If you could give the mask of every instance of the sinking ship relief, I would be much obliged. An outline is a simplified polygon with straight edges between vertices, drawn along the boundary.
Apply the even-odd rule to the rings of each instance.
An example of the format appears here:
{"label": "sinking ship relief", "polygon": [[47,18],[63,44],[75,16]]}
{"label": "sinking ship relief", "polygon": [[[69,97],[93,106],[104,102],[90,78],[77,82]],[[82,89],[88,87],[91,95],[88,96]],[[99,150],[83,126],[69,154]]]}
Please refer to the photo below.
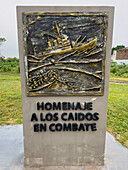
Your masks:
{"label": "sinking ship relief", "polygon": [[[97,38],[93,38],[88,40],[86,40],[86,36],[82,37],[80,34],[76,40],[77,41],[71,41],[68,37],[68,36],[64,34],[60,31],[61,27],[62,26],[56,23],[58,22],[54,22],[54,26],[52,28],[52,33],[46,32],[41,33],[41,37],[46,39],[47,37],[47,47],[44,51],[36,53],[36,47],[34,50],[34,55],[29,55],[28,53],[28,62],[30,66],[28,69],[29,76],[28,78],[29,88],[29,92],[42,92],[42,90],[49,89],[54,85],[53,91],[58,91],[60,92],[64,90],[65,92],[65,88],[72,93],[76,90],[78,92],[77,84],[75,80],[71,80],[71,76],[69,76],[70,78],[61,77],[59,74],[60,71],[67,71],[71,73],[69,74],[75,73],[88,75],[98,79],[98,84],[94,86],[94,83],[86,85],[83,89],[84,93],[86,91],[99,90],[101,87],[102,74],[102,70],[98,70],[94,72],[88,71],[85,69],[77,68],[76,66],[80,64],[88,64],[102,62],[102,58],[94,59],[88,59],[88,57],[102,52],[102,48],[98,49],[99,50],[96,49],[97,45]],[[82,56],[85,60],[81,60],[83,59],[78,56]],[[79,78],[79,75],[74,75]],[[73,67],[70,66],[73,65]]]}
{"label": "sinking ship relief", "polygon": [[[47,36],[48,38],[48,47],[45,51],[44,53],[43,51],[43,55],[37,57],[44,57],[48,55],[53,55],[58,56],[69,53],[74,53],[72,54],[79,52],[89,49],[93,49],[97,44],[97,38],[91,40],[87,43],[83,43],[86,38],[86,36],[80,41],[79,41],[81,37],[81,34],[75,42],[70,42],[70,40],[69,40],[62,35],[59,30],[59,27],[55,21],[55,25],[52,29],[54,34],[46,33],[44,33],[40,36],[44,37],[42,36]],[[49,38],[50,36],[52,39],[52,40]]]}

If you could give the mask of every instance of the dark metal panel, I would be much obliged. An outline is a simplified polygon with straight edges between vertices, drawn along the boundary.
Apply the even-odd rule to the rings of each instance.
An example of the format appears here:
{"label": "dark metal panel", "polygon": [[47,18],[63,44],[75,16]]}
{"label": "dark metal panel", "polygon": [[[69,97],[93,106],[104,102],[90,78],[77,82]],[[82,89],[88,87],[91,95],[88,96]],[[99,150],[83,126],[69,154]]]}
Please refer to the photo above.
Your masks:
{"label": "dark metal panel", "polygon": [[26,78],[26,91],[28,96],[60,95],[104,95],[104,83],[106,48],[107,35],[108,17],[108,13],[102,12],[92,12],[88,13],[84,12],[61,12],[57,13],[49,12],[24,12],[23,15],[23,25],[24,47],[24,55]]}

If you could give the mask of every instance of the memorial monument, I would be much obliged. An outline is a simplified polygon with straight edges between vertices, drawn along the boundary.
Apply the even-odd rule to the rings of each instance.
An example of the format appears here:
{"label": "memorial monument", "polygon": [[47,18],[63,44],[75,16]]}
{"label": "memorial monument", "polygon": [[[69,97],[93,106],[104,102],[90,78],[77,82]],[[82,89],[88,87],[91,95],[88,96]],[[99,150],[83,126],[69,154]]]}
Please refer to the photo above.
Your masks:
{"label": "memorial monument", "polygon": [[32,7],[27,6],[23,7],[17,7],[18,21],[19,50],[20,60],[21,81],[22,95],[23,124],[24,134],[24,162],[25,166],[43,166],[64,165],[68,166],[93,165],[103,165],[104,161],[104,155],[107,113],[108,92],[109,84],[109,78],[111,55],[111,50],[113,23],[113,15],[114,11],[113,7],[57,7],[53,6]]}

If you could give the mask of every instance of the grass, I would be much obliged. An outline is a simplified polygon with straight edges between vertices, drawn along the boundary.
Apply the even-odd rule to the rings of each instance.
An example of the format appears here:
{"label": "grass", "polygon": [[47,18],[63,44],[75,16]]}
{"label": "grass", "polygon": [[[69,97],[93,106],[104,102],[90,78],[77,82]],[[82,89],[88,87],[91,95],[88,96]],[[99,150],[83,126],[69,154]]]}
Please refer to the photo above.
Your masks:
{"label": "grass", "polygon": [[0,106],[0,125],[9,124],[13,124],[22,123],[22,114],[21,97],[21,90],[20,79],[20,75],[17,73],[6,73],[0,72]]}
{"label": "grass", "polygon": [[[128,147],[128,97],[128,85],[126,84],[118,84],[112,83],[110,84],[109,93],[108,111],[107,130],[114,135],[117,140],[118,140],[124,145]],[[20,76],[18,73],[0,72],[0,121],[0,125],[11,124],[18,124],[22,123],[22,114],[21,97],[21,93]],[[127,79],[119,78],[118,77],[118,81],[128,81]],[[111,80],[116,80],[112,78],[111,76]]]}
{"label": "grass", "polygon": [[128,85],[126,84],[119,84],[111,83],[109,87],[109,92],[108,109],[107,130],[113,134],[117,140],[118,140],[123,144],[128,147]]}

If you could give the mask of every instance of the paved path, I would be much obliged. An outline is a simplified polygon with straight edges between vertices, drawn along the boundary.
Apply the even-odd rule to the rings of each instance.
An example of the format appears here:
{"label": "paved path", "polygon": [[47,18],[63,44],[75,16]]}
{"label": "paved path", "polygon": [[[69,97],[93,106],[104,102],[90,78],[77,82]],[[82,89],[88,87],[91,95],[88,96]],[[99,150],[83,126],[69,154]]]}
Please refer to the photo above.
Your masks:
{"label": "paved path", "polygon": [[108,133],[107,134],[106,139],[105,158],[105,164],[104,166],[90,167],[85,167],[81,166],[77,167],[73,166],[69,167],[63,166],[59,166],[40,168],[24,168],[23,159],[24,154],[23,145],[23,140],[22,125],[17,125],[9,126],[11,125],[7,126],[0,126],[0,170],[30,170],[28,169],[37,170],[128,170],[128,149],[124,147],[118,142],[113,138],[113,136]]}
{"label": "paved path", "polygon": [[122,84],[128,84],[128,82],[123,82],[113,81],[109,81],[109,83]]}

